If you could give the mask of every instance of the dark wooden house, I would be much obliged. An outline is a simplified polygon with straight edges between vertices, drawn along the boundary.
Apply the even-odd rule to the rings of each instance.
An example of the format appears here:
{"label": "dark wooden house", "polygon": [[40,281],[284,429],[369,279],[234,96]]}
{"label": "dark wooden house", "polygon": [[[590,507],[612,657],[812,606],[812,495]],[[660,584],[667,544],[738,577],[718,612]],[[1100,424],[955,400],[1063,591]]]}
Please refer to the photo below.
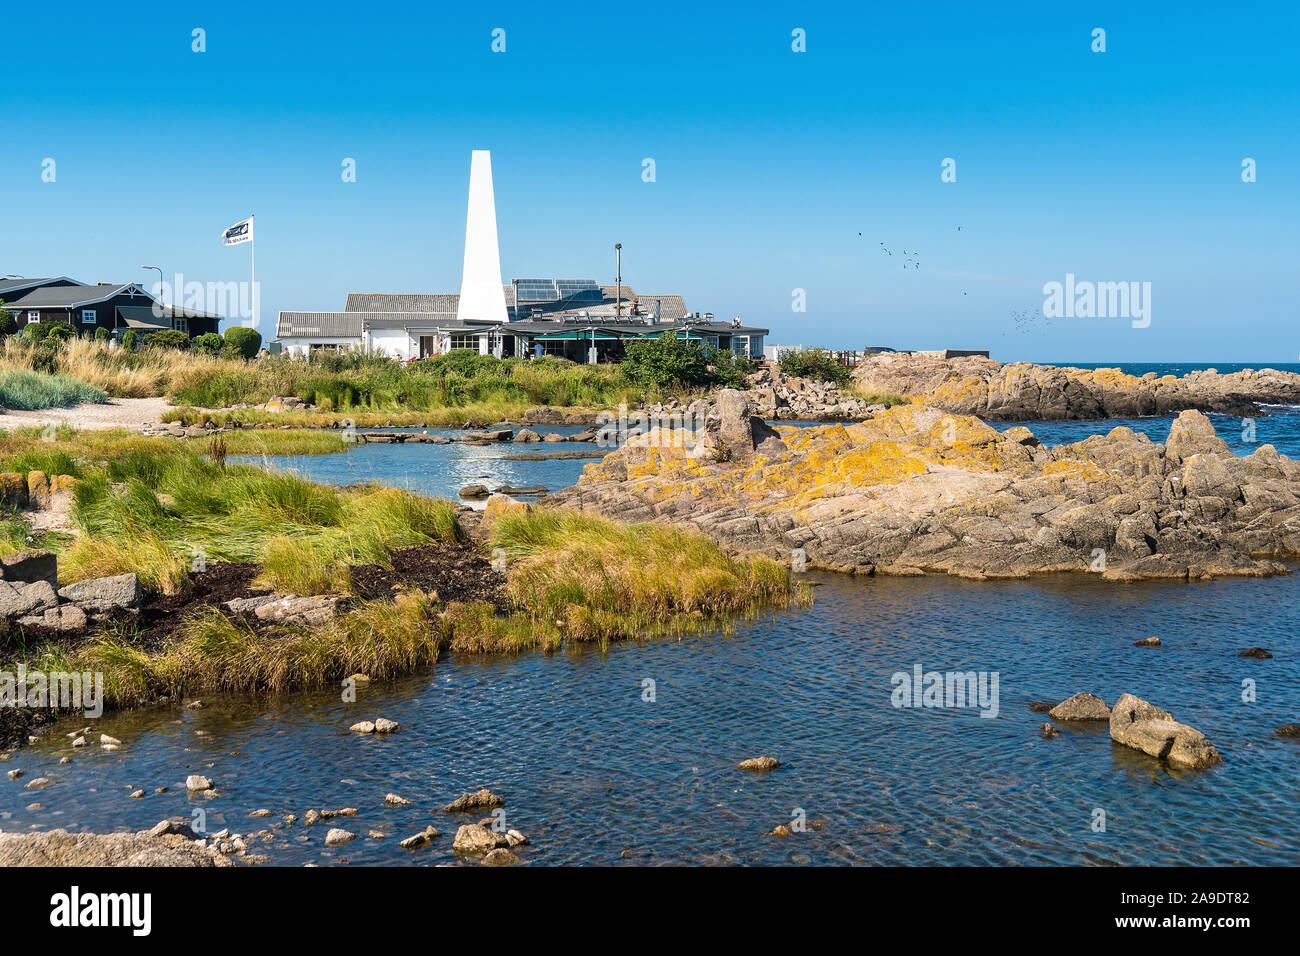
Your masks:
{"label": "dark wooden house", "polygon": [[179,329],[193,337],[209,332],[217,332],[222,317],[189,309],[163,305],[137,283],[88,285],[65,277],[39,279],[12,278],[0,280],[0,299],[13,316],[19,329],[33,322],[70,325],[80,334],[93,334],[97,328],[103,328],[119,339],[129,328],[145,334],[166,329]]}

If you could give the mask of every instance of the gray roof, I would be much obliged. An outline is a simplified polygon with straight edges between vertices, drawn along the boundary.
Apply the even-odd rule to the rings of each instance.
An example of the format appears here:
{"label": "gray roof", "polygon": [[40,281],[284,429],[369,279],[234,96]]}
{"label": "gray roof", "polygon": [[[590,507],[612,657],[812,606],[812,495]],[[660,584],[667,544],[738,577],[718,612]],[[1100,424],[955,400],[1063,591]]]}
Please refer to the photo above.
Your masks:
{"label": "gray roof", "polygon": [[153,301],[151,296],[138,287],[138,283],[126,283],[119,285],[105,285],[47,286],[35,289],[9,302],[8,305],[16,309],[25,308],[69,308],[96,303],[113,297],[133,287],[139,290],[138,294],[148,301]]}
{"label": "gray roof", "polygon": [[43,278],[20,278],[0,279],[0,299],[8,293],[54,283],[64,283],[79,286],[84,284],[66,277],[47,277]]}
{"label": "gray roof", "polygon": [[459,298],[458,294],[398,294],[376,293],[349,293],[346,298],[345,312],[420,313],[448,313],[455,314]]}
{"label": "gray roof", "polygon": [[364,323],[370,330],[413,329],[471,329],[489,327],[494,323],[469,323],[457,321],[454,312],[388,312],[380,313],[359,311],[329,312],[303,312],[281,311],[276,334],[278,338],[361,338]]}

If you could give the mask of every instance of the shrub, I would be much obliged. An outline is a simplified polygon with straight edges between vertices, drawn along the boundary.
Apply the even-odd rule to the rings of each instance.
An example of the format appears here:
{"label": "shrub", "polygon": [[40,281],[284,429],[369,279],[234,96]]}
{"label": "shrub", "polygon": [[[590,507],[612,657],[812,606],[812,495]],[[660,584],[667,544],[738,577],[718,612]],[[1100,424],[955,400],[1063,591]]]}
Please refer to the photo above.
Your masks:
{"label": "shrub", "polygon": [[809,349],[802,351],[787,350],[781,353],[778,362],[780,369],[784,374],[827,382],[832,382],[840,386],[846,385],[850,379],[849,370],[834,360],[830,353],[823,349]]}
{"label": "shrub", "polygon": [[49,336],[52,326],[38,322],[30,322],[22,328],[21,336],[25,339],[32,342],[40,342]]}
{"label": "shrub", "polygon": [[205,333],[195,338],[191,345],[193,349],[212,355],[218,355],[221,351],[224,344],[224,341],[221,335],[216,333]]}
{"label": "shrub", "polygon": [[691,387],[708,384],[711,379],[708,353],[699,343],[677,338],[674,332],[666,332],[656,338],[631,342],[626,345],[622,371],[631,382],[645,388]]}
{"label": "shrub", "polygon": [[127,330],[122,337],[122,347],[127,351],[135,351],[139,345],[139,335],[133,330]]}
{"label": "shrub", "polygon": [[235,326],[226,330],[224,340],[226,345],[236,350],[239,355],[246,359],[254,358],[260,349],[262,341],[261,335],[254,329],[241,326]]}
{"label": "shrub", "polygon": [[8,336],[17,333],[17,324],[11,312],[7,309],[3,300],[0,300],[0,336]]}
{"label": "shrub", "polygon": [[109,339],[109,333],[107,329],[103,327],[97,327],[94,333],[93,337],[96,342],[107,342]]}
{"label": "shrub", "polygon": [[187,333],[177,329],[166,329],[149,334],[146,339],[146,346],[153,348],[160,348],[180,350],[186,350],[190,348],[190,339]]}
{"label": "shrub", "polygon": [[46,341],[63,343],[69,340],[77,337],[77,331],[72,326],[65,324],[53,324],[48,327],[48,332],[45,337]]}

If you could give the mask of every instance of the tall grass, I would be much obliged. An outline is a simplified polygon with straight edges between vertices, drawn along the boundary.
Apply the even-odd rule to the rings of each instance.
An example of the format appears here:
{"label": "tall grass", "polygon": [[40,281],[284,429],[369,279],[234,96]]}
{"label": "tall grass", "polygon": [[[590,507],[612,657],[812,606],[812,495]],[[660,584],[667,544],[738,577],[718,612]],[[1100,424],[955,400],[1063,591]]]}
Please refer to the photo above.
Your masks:
{"label": "tall grass", "polygon": [[275,355],[250,361],[217,357],[202,352],[161,349],[125,350],[86,338],[73,339],[51,351],[11,335],[0,348],[0,372],[52,371],[98,388],[108,395],[121,398],[166,396],[173,404],[199,409],[220,409],[242,404],[259,405],[276,396],[296,396],[318,407],[324,413],[347,414],[418,411],[431,415],[456,409],[495,408],[512,417],[535,405],[607,408],[653,396],[629,382],[618,365],[584,365],[552,357],[537,359],[497,359],[464,349],[408,364],[376,353],[356,351],[314,357],[310,362]]}
{"label": "tall grass", "polygon": [[702,534],[656,525],[626,525],[575,510],[542,508],[504,514],[493,519],[490,545],[503,551],[509,566],[507,591],[514,605],[527,614],[546,639],[552,627],[573,641],[600,641],[632,637],[638,634],[691,631],[733,617],[746,617],[759,608],[784,605],[793,599],[787,569],[765,557],[732,558]]}
{"label": "tall grass", "polygon": [[134,449],[83,476],[76,489],[73,517],[82,534],[60,556],[60,574],[64,582],[134,569],[146,588],[172,594],[183,587],[192,559],[262,562],[268,585],[302,594],[322,593],[346,586],[346,565],[384,562],[395,547],[458,539],[461,533],[452,504],[386,487],[351,493],[314,483],[297,475],[245,465],[219,465],[197,452],[172,446],[165,451]]}
{"label": "tall grass", "polygon": [[272,640],[216,610],[205,611],[184,625],[175,641],[161,651],[144,651],[127,632],[108,634],[73,648],[44,645],[30,649],[22,656],[29,669],[102,672],[105,676],[105,703],[115,708],[149,703],[159,698],[218,692],[279,692],[322,685],[357,672],[378,679],[394,677],[432,663],[447,644],[447,630],[427,596],[402,592],[391,602],[368,602],[322,629],[282,628]]}
{"label": "tall grass", "polygon": [[109,398],[102,390],[76,378],[60,374],[51,374],[23,369],[2,369],[0,373],[0,407],[21,410],[34,410],[66,407],[81,403],[103,403]]}

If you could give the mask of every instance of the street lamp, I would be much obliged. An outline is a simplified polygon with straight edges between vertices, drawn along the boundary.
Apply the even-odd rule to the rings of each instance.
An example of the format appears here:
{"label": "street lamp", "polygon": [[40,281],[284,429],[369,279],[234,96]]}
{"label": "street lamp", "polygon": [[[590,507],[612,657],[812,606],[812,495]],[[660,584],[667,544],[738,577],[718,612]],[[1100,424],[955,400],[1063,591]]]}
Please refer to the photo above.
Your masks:
{"label": "street lamp", "polygon": [[156,270],[159,274],[159,298],[161,301],[162,290],[164,283],[164,274],[162,269],[156,266],[142,265],[140,268],[147,270]]}
{"label": "street lamp", "polygon": [[616,318],[621,317],[621,242],[615,243],[616,257]]}

